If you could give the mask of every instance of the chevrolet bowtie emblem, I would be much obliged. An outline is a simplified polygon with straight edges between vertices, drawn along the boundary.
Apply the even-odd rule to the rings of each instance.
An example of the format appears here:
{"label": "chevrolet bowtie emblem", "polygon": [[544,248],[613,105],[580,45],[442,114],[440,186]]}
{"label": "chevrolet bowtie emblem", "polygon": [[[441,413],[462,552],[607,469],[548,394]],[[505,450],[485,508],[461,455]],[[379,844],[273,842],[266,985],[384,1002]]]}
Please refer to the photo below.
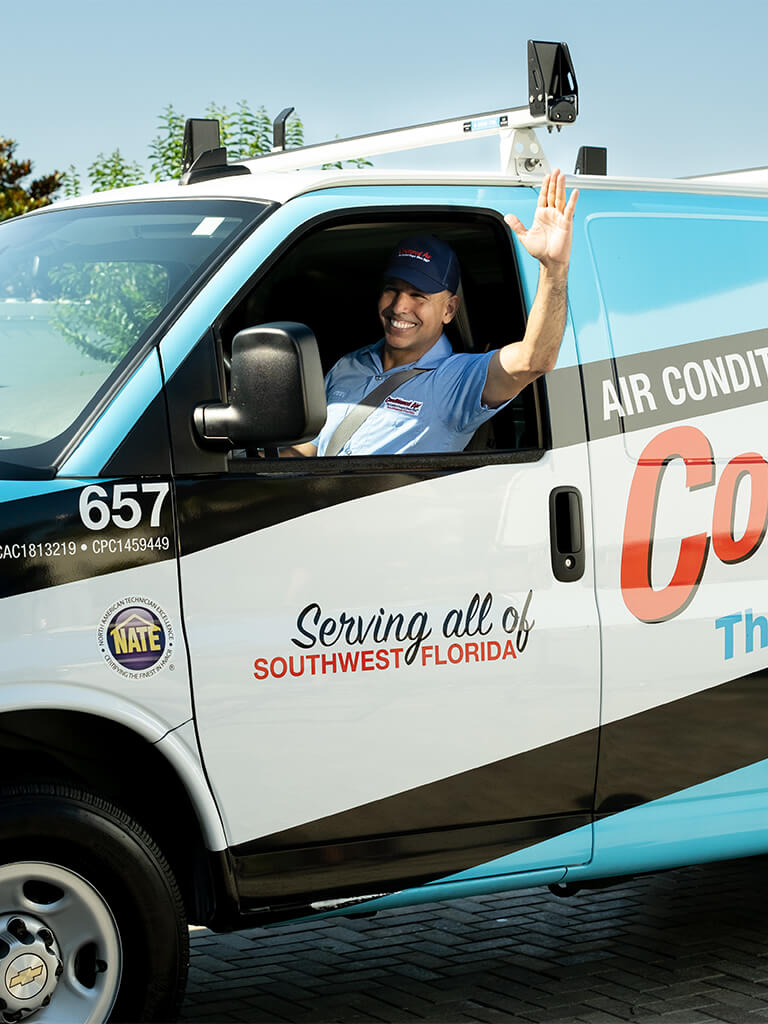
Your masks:
{"label": "chevrolet bowtie emblem", "polygon": [[37,978],[44,971],[44,967],[41,963],[39,966],[26,968],[9,980],[9,988],[13,989],[15,987],[25,985]]}

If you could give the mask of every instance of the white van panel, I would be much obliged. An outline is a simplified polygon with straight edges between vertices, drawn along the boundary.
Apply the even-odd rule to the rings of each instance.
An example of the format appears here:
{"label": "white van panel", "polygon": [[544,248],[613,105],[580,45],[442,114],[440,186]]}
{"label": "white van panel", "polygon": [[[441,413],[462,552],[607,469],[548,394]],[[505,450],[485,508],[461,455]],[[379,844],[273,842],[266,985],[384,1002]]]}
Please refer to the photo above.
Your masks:
{"label": "white van panel", "polygon": [[[419,786],[597,726],[599,665],[591,570],[576,584],[557,583],[540,553],[549,549],[548,493],[564,481],[587,488],[582,449],[548,452],[539,463],[488,467],[406,486],[327,508],[182,558],[181,569],[202,749],[233,845]],[[306,660],[294,678],[285,662],[299,670],[301,654],[355,653],[355,645],[299,647],[310,640],[297,627],[297,615],[313,602],[325,617],[402,612],[407,620],[422,612],[430,624],[412,664],[353,672],[315,672]],[[466,609],[475,593],[492,595],[492,607],[476,640],[518,643],[502,626],[503,613],[510,605],[521,612],[531,592],[526,616],[532,626],[525,649],[495,662],[444,664],[452,640],[439,634],[450,609]],[[389,642],[363,645],[378,649],[410,645]]]}

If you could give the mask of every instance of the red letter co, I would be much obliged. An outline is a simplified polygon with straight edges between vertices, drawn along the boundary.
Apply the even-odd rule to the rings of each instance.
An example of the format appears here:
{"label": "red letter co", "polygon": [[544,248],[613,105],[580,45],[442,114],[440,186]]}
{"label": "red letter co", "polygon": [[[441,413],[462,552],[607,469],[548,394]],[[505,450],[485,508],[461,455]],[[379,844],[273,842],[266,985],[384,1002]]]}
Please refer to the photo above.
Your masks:
{"label": "red letter co", "polygon": [[[666,468],[673,459],[682,459],[686,469],[685,487],[688,491],[713,485],[715,481],[714,457],[710,442],[702,431],[692,426],[678,426],[665,431],[650,441],[641,455],[633,478],[628,501],[622,552],[621,577],[622,594],[627,607],[640,621],[657,622],[672,618],[684,610],[693,598],[702,578],[710,546],[722,563],[732,564],[745,560],[755,553],[764,538],[768,516],[768,462],[757,453],[748,452],[735,457],[725,467],[715,490],[711,534],[701,533],[682,537],[676,566],[670,583],[655,591],[651,583],[654,534],[661,483]],[[750,504],[746,528],[738,539],[734,532],[735,509],[739,488],[748,476],[750,483]],[[684,501],[684,490],[677,500]]]}

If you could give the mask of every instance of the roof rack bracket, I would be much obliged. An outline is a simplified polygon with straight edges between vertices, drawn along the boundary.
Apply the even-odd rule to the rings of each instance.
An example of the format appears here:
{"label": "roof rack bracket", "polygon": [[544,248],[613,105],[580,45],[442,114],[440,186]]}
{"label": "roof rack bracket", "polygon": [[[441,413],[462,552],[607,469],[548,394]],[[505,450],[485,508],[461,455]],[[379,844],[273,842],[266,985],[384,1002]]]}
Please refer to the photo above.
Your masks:
{"label": "roof rack bracket", "polygon": [[501,169],[503,173],[518,176],[543,176],[550,173],[550,167],[534,129],[528,128],[519,128],[502,134],[500,138],[500,151]]}
{"label": "roof rack bracket", "polygon": [[532,117],[546,117],[549,122],[557,125],[575,122],[578,111],[578,88],[568,46],[563,42],[551,42],[528,40],[528,53],[529,108]]}

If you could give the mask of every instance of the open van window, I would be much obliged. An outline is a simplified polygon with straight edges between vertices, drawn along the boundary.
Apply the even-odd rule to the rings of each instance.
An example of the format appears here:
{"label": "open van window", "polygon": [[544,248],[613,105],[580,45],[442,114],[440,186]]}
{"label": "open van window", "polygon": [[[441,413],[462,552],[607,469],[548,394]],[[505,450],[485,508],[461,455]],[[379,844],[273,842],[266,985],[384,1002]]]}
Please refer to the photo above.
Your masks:
{"label": "open van window", "polygon": [[113,385],[117,386],[126,367],[143,352],[175,306],[212,264],[264,210],[264,203],[175,201],[95,205],[88,208],[52,210],[7,222],[0,229],[0,448],[6,460],[39,466],[55,459],[54,442],[76,429]]}
{"label": "open van window", "polygon": [[[219,334],[226,365],[234,336],[240,330],[253,325],[278,321],[300,322],[309,326],[316,338],[325,375],[346,354],[377,342],[383,333],[376,310],[388,256],[401,238],[414,235],[434,235],[448,243],[458,256],[462,274],[459,312],[444,330],[454,352],[479,353],[490,351],[524,336],[526,317],[518,273],[507,229],[499,216],[474,212],[416,209],[396,215],[372,212],[362,217],[328,220],[305,233],[257,278],[220,324]],[[465,451],[510,451],[544,447],[541,389],[532,385],[478,430]]]}

